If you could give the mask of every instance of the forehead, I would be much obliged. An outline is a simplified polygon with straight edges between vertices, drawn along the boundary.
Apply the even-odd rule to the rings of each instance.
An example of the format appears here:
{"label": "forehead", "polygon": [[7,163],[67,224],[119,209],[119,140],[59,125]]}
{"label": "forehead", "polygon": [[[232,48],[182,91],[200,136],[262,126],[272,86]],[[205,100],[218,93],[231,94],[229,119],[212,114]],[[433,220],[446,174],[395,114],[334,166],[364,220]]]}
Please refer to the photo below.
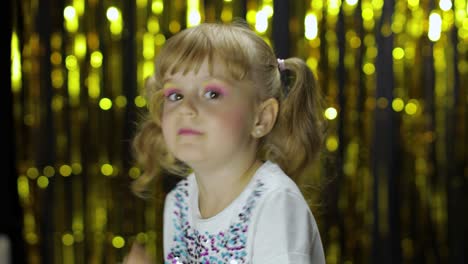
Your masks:
{"label": "forehead", "polygon": [[177,70],[168,70],[163,78],[163,82],[167,82],[169,80],[173,81],[179,79],[186,78],[208,79],[213,78],[229,82],[234,82],[236,78],[232,76],[228,70],[225,64],[219,59],[213,58],[210,62],[207,58],[197,67],[191,68],[187,67],[185,68],[180,68]]}
{"label": "forehead", "polygon": [[249,49],[245,49],[247,41],[240,33],[240,29],[218,25],[200,25],[200,26],[187,29],[175,35],[168,40],[162,49],[156,60],[156,69],[155,76],[157,80],[161,80],[168,76],[182,73],[182,75],[192,72],[198,73],[203,66],[203,71],[208,72],[212,75],[220,75],[231,78],[235,80],[241,80],[248,79],[251,65],[250,62]]}

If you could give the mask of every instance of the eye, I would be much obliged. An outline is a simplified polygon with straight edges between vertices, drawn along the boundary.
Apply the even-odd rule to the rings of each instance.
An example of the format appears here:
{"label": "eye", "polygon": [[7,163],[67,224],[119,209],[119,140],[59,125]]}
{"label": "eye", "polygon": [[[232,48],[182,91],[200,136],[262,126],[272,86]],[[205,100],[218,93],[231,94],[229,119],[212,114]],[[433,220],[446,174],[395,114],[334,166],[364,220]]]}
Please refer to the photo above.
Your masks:
{"label": "eye", "polygon": [[216,99],[220,97],[221,93],[217,91],[211,90],[209,90],[205,92],[204,97],[208,99]]}
{"label": "eye", "polygon": [[165,97],[170,101],[178,101],[182,99],[183,97],[184,96],[178,93],[174,92],[169,94]]}

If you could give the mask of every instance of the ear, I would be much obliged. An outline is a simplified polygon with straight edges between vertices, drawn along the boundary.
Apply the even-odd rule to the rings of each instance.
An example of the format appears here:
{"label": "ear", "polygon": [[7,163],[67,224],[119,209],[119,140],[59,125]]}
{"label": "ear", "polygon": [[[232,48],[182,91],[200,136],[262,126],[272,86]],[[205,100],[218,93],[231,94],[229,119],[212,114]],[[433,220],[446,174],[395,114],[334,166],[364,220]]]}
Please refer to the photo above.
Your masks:
{"label": "ear", "polygon": [[276,98],[269,98],[260,104],[257,109],[257,113],[254,126],[251,135],[255,138],[260,138],[264,136],[269,133],[272,129],[276,121],[278,114],[279,104]]}

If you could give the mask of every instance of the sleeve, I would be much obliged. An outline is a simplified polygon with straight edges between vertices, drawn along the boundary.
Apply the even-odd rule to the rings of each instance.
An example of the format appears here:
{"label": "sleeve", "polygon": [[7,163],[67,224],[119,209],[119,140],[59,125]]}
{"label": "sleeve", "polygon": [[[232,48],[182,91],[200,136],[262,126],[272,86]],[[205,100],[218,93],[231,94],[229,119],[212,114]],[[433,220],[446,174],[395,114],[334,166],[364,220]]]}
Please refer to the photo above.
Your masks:
{"label": "sleeve", "polygon": [[267,197],[259,210],[255,226],[253,237],[252,264],[286,264],[290,263],[299,264],[325,264],[325,259],[320,234],[314,218],[307,204],[302,196],[296,193],[285,191],[273,193]]}

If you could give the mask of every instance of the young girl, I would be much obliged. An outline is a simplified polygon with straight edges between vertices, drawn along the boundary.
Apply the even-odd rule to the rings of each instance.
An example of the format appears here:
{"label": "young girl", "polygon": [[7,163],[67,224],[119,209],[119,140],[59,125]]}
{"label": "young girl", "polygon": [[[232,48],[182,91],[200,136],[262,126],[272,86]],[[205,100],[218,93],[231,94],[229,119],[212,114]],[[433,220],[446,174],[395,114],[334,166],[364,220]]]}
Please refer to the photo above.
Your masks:
{"label": "young girl", "polygon": [[[164,263],[269,263],[295,263],[325,263],[321,239],[315,219],[298,187],[290,177],[296,176],[315,158],[322,142],[322,126],[319,90],[313,74],[303,61],[297,58],[277,59],[271,47],[243,23],[223,24],[206,23],[182,31],[168,40],[156,59],[156,70],[149,83],[147,92],[148,98],[149,116],[136,135],[134,143],[137,157],[146,172],[134,183],[135,191],[141,192],[161,168],[178,175],[188,175],[166,196],[164,214]],[[128,262],[133,258],[130,252]]]}

